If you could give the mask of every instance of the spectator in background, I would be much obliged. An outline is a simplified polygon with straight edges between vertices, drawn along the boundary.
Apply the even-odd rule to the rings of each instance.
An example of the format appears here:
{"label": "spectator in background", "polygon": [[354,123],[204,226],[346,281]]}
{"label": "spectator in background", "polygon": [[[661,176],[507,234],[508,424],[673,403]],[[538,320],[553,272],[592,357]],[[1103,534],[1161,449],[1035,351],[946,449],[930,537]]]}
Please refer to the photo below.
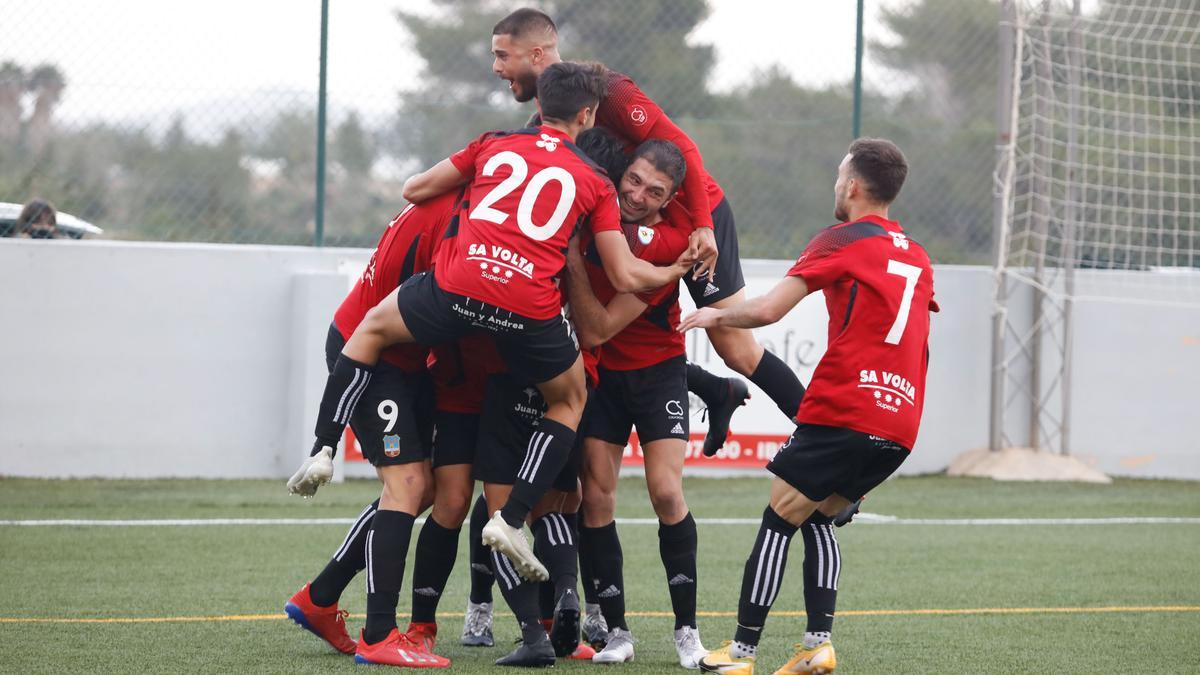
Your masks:
{"label": "spectator in background", "polygon": [[56,222],[56,209],[51,203],[45,200],[36,198],[25,204],[18,218],[15,229],[9,236],[26,237],[38,239],[59,238]]}

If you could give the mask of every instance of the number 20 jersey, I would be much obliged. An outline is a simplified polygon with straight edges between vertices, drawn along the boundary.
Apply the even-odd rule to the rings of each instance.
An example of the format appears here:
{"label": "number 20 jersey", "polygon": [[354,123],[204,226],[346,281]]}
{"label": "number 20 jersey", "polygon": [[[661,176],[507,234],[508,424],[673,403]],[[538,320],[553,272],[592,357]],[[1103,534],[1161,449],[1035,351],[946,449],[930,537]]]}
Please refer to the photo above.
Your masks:
{"label": "number 20 jersey", "polygon": [[869,215],[858,221],[835,225],[817,233],[787,275],[802,278],[810,291],[823,290],[829,315],[828,346],[815,371],[796,417],[799,422],[846,428],[882,437],[911,449],[915,443],[923,407],[931,311],[939,311],[933,296],[933,272],[927,253],[920,244],[908,238],[897,222]]}
{"label": "number 20 jersey", "polygon": [[486,133],[449,158],[460,172],[471,177],[471,204],[461,213],[456,238],[440,248],[434,275],[441,289],[493,305],[531,319],[544,320],[560,314],[562,303],[556,280],[564,267],[567,242],[579,226],[587,226],[594,232],[609,230],[620,231],[619,211],[614,185],[561,131],[544,126],[511,131]]}

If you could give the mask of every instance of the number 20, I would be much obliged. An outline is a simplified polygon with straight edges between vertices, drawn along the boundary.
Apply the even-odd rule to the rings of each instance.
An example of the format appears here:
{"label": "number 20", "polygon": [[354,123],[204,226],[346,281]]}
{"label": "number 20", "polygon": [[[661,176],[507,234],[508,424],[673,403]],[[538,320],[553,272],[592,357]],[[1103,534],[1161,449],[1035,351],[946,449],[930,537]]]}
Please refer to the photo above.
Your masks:
{"label": "number 20", "polygon": [[886,344],[899,345],[908,321],[913,297],[915,290],[916,284],[922,272],[922,268],[894,260],[888,259],[887,274],[902,276],[906,281],[897,315],[892,326],[884,340]]}
{"label": "number 20", "polygon": [[[518,204],[516,217],[518,227],[525,235],[537,241],[544,241],[554,236],[564,223],[574,199],[576,191],[575,183],[570,173],[561,167],[551,166],[536,172],[525,187]],[[490,158],[485,165],[483,171],[484,176],[493,176],[501,166],[511,167],[511,173],[487,194],[470,213],[470,218],[503,224],[509,215],[491,206],[514,191],[524,183],[529,171],[527,161],[520,155],[511,151],[503,151]],[[551,180],[560,184],[561,192],[557,205],[546,223],[540,226],[532,222],[533,208],[542,190]]]}

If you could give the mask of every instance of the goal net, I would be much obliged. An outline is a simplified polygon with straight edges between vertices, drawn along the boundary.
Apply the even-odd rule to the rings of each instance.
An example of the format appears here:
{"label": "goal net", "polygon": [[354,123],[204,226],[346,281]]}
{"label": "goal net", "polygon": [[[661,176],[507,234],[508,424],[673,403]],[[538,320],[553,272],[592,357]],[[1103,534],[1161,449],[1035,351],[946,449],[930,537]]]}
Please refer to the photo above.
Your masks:
{"label": "goal net", "polygon": [[1069,1],[1017,0],[1010,155],[1002,159],[997,176],[1005,211],[999,261],[1014,280],[1031,284],[1050,297],[1200,306],[1200,45],[1200,4],[1194,0],[1103,0]]}

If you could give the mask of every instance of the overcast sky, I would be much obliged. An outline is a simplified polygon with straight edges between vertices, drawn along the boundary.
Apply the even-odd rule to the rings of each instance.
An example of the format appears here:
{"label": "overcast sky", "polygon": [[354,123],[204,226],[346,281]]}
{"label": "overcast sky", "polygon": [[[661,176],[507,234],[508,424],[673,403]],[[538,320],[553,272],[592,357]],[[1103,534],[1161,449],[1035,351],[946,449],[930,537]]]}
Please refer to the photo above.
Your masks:
{"label": "overcast sky", "polygon": [[[147,113],[243,99],[246,93],[268,89],[283,98],[307,99],[318,84],[320,0],[208,0],[204,2],[167,2],[160,0],[109,0],[103,3],[74,0],[0,0],[5,36],[0,42],[0,60],[14,60],[26,68],[45,61],[59,65],[69,82],[59,113],[61,119],[131,119]],[[848,80],[853,74],[855,0],[709,0],[714,11],[690,39],[716,46],[718,61],[712,86],[725,90],[754,69],[781,62],[801,83],[816,84]],[[329,83],[332,100],[366,111],[394,110],[395,92],[414,82],[420,63],[393,11],[398,7],[428,12],[429,0],[330,0]],[[868,0],[867,32],[878,36],[877,1]],[[570,56],[570,45],[563,45],[564,56]]]}

